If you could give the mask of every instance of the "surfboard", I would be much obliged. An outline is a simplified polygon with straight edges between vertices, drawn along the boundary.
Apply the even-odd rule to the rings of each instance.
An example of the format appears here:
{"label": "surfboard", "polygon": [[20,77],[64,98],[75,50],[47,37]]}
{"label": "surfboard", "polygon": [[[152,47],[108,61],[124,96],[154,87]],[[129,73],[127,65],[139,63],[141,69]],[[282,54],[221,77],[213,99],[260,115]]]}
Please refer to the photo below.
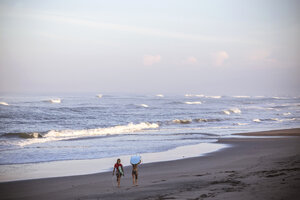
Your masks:
{"label": "surfboard", "polygon": [[130,163],[133,164],[138,164],[141,160],[141,156],[139,155],[133,155],[135,156],[131,156]]}
{"label": "surfboard", "polygon": [[120,166],[119,165],[118,169],[122,176],[123,174],[124,176],[123,170],[122,172],[122,167]]}

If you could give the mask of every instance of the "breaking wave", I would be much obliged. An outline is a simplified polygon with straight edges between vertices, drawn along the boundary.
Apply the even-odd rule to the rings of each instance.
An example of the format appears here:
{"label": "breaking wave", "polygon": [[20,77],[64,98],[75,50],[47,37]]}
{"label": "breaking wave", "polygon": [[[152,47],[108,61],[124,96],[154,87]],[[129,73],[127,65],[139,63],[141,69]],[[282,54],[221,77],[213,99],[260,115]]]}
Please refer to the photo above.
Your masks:
{"label": "breaking wave", "polygon": [[194,119],[178,119],[172,120],[173,123],[182,124],[189,124],[193,122],[199,123],[206,122],[218,122],[223,120],[221,119],[207,119],[201,118],[198,118]]}
{"label": "breaking wave", "polygon": [[244,125],[248,125],[250,123],[234,123],[234,125],[243,126]]}
{"label": "breaking wave", "polygon": [[232,96],[235,98],[250,98],[250,96]]}
{"label": "breaking wave", "polygon": [[223,109],[223,113],[229,115],[233,113],[237,114],[241,114],[241,110],[237,108],[230,108],[232,109],[224,110]]}
{"label": "breaking wave", "polygon": [[104,96],[102,94],[98,94],[97,96],[98,98],[102,98]]}
{"label": "breaking wave", "polygon": [[49,102],[52,103],[61,103],[61,99],[57,98],[58,99],[50,99]]}
{"label": "breaking wave", "polygon": [[287,116],[292,114],[289,112],[283,113],[284,116]]}
{"label": "breaking wave", "polygon": [[218,122],[223,120],[221,119],[205,119],[200,118],[196,119],[193,119],[193,121],[198,122]]}
{"label": "breaking wave", "polygon": [[201,94],[185,94],[185,97],[205,97],[205,95]]}
{"label": "breaking wave", "polygon": [[[27,139],[25,141],[21,141],[17,143],[17,145],[22,146],[24,146],[37,143],[42,143],[54,141],[65,140],[81,138],[93,136],[104,136],[111,135],[124,134],[124,133],[128,134],[144,130],[151,129],[155,129],[159,127],[159,124],[155,123],[141,122],[143,123],[136,124],[130,123],[126,125],[122,125],[105,128],[92,129],[78,130],[66,130],[58,131],[52,130],[43,135],[39,134],[37,136],[37,133],[27,134],[29,136],[25,136],[24,134],[19,134],[19,137],[23,138],[29,138],[29,140]],[[36,137],[30,137],[30,135],[34,135]]]}
{"label": "breaking wave", "polygon": [[202,102],[198,101],[191,102],[187,101],[187,102],[184,103],[186,104],[190,104],[188,105],[197,104],[202,104]]}
{"label": "breaking wave", "polygon": [[192,123],[192,120],[191,119],[179,120],[181,119],[176,119],[172,121],[173,123],[184,124],[188,124]]}
{"label": "breaking wave", "polygon": [[259,119],[254,119],[251,121],[256,122],[258,123],[262,121]]}
{"label": "breaking wave", "polygon": [[165,96],[162,94],[157,94],[156,97],[160,97],[163,98]]}
{"label": "breaking wave", "polygon": [[9,104],[5,102],[0,102],[0,105],[9,106]]}
{"label": "breaking wave", "polygon": [[39,133],[33,132],[35,133],[7,133],[0,136],[3,137],[10,137],[8,138],[12,137],[13,139],[13,137],[26,139],[33,138],[40,138],[43,136]]}
{"label": "breaking wave", "polygon": [[251,121],[256,122],[260,122],[265,121],[267,122],[270,121],[268,122],[273,121],[281,122],[294,121],[298,119],[296,118],[290,118],[284,119],[274,118],[270,118],[268,119],[254,119]]}
{"label": "breaking wave", "polygon": [[219,99],[223,97],[221,96],[204,96],[207,98]]}
{"label": "breaking wave", "polygon": [[139,104],[138,106],[146,108],[150,107],[146,104]]}

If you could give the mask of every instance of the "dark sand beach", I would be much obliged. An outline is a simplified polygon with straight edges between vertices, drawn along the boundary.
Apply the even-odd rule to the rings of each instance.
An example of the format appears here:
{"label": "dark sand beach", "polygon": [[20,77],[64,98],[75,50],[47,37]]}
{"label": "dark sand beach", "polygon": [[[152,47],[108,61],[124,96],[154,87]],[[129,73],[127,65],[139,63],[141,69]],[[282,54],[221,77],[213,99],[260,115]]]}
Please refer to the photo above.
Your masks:
{"label": "dark sand beach", "polygon": [[300,129],[289,129],[264,132],[241,134],[244,135],[290,136],[277,138],[272,137],[268,138],[232,138],[220,139],[218,143],[230,144],[232,147],[200,157],[164,162],[141,165],[139,169],[139,186],[133,187],[132,183],[130,167],[125,167],[125,176],[121,181],[121,188],[113,187],[115,179],[112,178],[112,172],[78,176],[30,180],[0,183],[1,199],[97,199],[182,199],[281,199],[299,199],[300,193],[300,137],[295,136],[300,134]]}

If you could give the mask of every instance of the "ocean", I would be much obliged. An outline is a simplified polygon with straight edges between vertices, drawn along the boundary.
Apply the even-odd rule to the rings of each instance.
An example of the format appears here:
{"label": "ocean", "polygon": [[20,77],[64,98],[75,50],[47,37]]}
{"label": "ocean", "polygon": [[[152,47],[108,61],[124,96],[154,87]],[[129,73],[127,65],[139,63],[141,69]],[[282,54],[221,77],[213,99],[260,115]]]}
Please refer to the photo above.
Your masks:
{"label": "ocean", "polygon": [[0,165],[35,163],[71,160],[85,160],[107,158],[136,154],[160,152],[174,149],[182,146],[215,143],[219,137],[227,137],[233,133],[259,131],[300,127],[300,97],[242,96],[211,96],[191,94],[181,95],[106,95],[86,94],[84,95],[36,96],[4,95],[0,96]]}

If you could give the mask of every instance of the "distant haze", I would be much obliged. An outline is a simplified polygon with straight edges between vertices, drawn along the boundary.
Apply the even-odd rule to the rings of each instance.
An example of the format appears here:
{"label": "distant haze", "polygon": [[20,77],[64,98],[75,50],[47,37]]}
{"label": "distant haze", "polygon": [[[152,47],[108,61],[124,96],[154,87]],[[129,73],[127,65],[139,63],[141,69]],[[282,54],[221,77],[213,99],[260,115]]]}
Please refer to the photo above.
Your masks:
{"label": "distant haze", "polygon": [[300,95],[300,22],[300,1],[284,0],[253,0],[249,1],[231,0],[199,0],[131,1],[99,1],[95,0],[77,1],[64,1],[56,0],[42,1],[0,0],[0,93],[81,93],[85,92],[102,93],[136,93],[169,94],[201,93],[215,95]]}

